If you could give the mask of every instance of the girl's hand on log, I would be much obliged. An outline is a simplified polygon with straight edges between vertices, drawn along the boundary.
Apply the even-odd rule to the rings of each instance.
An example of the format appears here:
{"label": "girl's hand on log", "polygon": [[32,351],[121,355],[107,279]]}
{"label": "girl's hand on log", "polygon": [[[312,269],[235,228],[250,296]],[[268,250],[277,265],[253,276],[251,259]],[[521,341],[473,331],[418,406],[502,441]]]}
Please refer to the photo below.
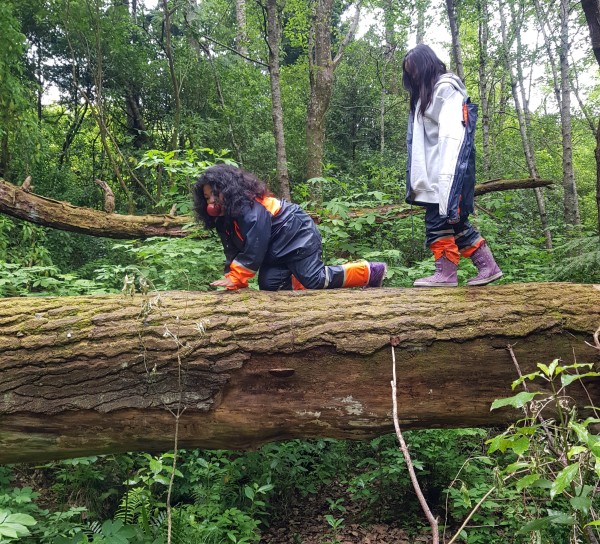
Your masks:
{"label": "girl's hand on log", "polygon": [[228,289],[229,290],[237,289],[237,287],[229,278],[225,277],[222,278],[222,279],[214,281],[209,285],[216,287],[224,287]]}

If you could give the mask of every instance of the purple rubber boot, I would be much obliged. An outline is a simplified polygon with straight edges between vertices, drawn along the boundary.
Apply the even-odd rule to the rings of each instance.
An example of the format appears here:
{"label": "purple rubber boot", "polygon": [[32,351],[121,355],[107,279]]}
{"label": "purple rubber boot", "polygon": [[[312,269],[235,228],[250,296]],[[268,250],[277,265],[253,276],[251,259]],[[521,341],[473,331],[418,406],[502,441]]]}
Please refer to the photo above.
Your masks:
{"label": "purple rubber boot", "polygon": [[478,275],[467,280],[467,286],[481,286],[493,282],[504,275],[498,266],[486,242],[483,242],[471,256],[471,260],[478,270]]}
{"label": "purple rubber boot", "polygon": [[435,274],[429,277],[417,279],[412,286],[416,287],[454,287],[458,286],[457,271],[458,266],[449,260],[444,255],[435,261],[436,270]]}
{"label": "purple rubber boot", "polygon": [[367,287],[381,287],[385,278],[387,271],[387,265],[382,262],[370,262],[369,265],[369,278],[368,282]]}

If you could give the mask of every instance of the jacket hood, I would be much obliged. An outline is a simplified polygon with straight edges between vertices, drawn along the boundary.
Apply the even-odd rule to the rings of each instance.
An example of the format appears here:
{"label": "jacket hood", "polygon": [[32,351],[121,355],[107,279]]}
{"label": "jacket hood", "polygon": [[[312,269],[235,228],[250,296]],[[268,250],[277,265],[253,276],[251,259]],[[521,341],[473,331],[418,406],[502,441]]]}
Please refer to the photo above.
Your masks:
{"label": "jacket hood", "polygon": [[458,90],[466,97],[467,95],[467,91],[465,86],[461,79],[454,73],[449,72],[444,74],[439,78],[434,87],[434,94],[440,85],[444,83],[450,84]]}

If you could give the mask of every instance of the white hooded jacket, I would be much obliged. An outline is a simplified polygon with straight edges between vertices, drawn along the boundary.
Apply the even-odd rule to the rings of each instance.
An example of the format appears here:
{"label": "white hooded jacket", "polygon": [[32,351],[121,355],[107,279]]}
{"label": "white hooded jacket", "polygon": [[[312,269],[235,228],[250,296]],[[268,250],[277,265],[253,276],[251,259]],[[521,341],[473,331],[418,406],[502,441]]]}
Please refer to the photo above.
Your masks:
{"label": "white hooded jacket", "polygon": [[[466,136],[471,134],[468,124],[474,133],[474,123],[466,123],[462,106],[469,101],[465,86],[457,76],[451,73],[445,73],[435,85],[431,102],[423,115],[419,114],[420,100],[416,103],[415,112],[411,113],[409,130],[407,138],[409,157],[407,172],[407,202],[424,205],[438,203],[440,216],[447,216],[454,218],[458,212],[452,208],[451,200],[458,202],[458,197],[454,198],[457,188],[460,194],[465,176],[465,151],[469,155],[474,149],[471,136],[468,150],[464,149]],[[474,107],[473,112],[476,120],[476,106],[469,105]],[[474,171],[473,179],[466,182],[474,184]],[[456,187],[458,181],[461,187]]]}

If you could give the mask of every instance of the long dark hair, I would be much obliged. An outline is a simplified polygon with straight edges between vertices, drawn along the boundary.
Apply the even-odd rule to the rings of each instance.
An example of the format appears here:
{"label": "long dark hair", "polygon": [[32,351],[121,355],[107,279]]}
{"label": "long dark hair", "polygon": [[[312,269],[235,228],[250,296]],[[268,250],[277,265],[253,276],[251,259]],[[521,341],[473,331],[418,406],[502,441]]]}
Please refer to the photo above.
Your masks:
{"label": "long dark hair", "polygon": [[408,91],[410,98],[410,111],[414,113],[416,108],[417,103],[420,99],[420,105],[419,112],[422,116],[431,102],[434,87],[440,76],[447,72],[445,64],[439,59],[431,48],[424,44],[419,44],[407,53],[404,58],[402,66],[403,72],[402,79],[404,88]]}
{"label": "long dark hair", "polygon": [[253,205],[256,198],[262,198],[270,194],[267,189],[265,183],[252,174],[241,169],[227,164],[217,164],[204,171],[192,188],[193,205],[196,218],[199,222],[203,222],[206,228],[215,228],[216,218],[207,214],[207,202],[204,196],[203,185],[209,185],[215,195],[219,194],[223,195],[223,205],[225,216],[232,216],[237,214],[244,205]]}

